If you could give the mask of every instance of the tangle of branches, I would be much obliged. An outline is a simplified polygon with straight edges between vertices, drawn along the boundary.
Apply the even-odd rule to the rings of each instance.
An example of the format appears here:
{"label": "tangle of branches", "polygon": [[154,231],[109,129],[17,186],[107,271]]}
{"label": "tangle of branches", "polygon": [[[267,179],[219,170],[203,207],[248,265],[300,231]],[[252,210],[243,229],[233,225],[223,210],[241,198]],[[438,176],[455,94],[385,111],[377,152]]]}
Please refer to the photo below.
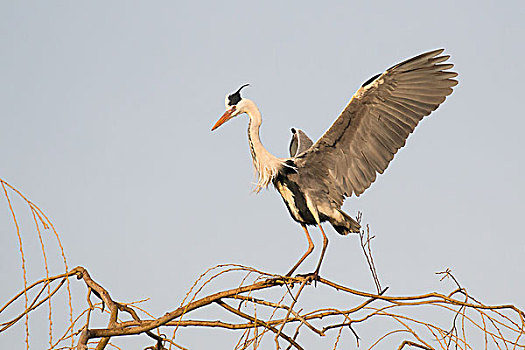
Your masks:
{"label": "tangle of branches", "polygon": [[[525,313],[512,305],[487,305],[468,293],[467,289],[461,286],[449,269],[438,273],[442,279],[449,278],[455,287],[447,293],[433,292],[417,295],[392,296],[388,294],[388,288],[381,287],[372,256],[371,238],[368,226],[361,234],[361,246],[377,289],[372,292],[363,291],[320,277],[315,280],[312,274],[286,277],[265,272],[253,268],[231,264],[219,265],[205,271],[194,283],[179,306],[160,316],[154,316],[145,309],[143,301],[129,302],[114,300],[107,289],[96,281],[84,267],[68,268],[63,249],[64,273],[53,275],[49,274],[41,229],[50,230],[61,247],[59,239],[50,221],[40,209],[9,184],[0,179],[19,241],[24,283],[23,289],[0,307],[0,336],[19,323],[25,323],[26,348],[29,349],[29,318],[40,308],[47,308],[49,317],[49,349],[104,349],[109,346],[119,348],[111,340],[132,335],[142,335],[152,340],[148,350],[187,349],[175,341],[176,334],[186,328],[220,328],[232,332],[237,340],[234,349],[261,348],[263,339],[269,339],[276,349],[304,349],[309,347],[302,342],[305,333],[331,339],[331,349],[337,349],[343,338],[349,338],[356,346],[368,349],[380,348],[386,342],[395,339],[397,348],[440,349],[524,349]],[[34,219],[35,230],[42,244],[46,275],[40,280],[29,284],[25,277],[26,264],[19,225],[10,197],[13,193],[26,203]],[[53,308],[52,302],[61,292],[66,294],[69,306],[68,326],[58,331],[53,328],[51,313]],[[335,307],[331,298],[318,300],[312,305],[303,303],[305,291],[310,288],[315,292],[324,289],[337,295],[345,307]],[[85,292],[80,297],[85,299],[85,309],[75,315],[71,306],[71,287],[71,283],[81,283]],[[213,308],[223,311],[224,317],[216,320],[195,317],[196,309]],[[360,333],[378,319],[386,320],[373,339],[361,340]],[[217,280],[234,276],[238,280],[231,288],[205,293]],[[105,317],[105,327],[93,327],[93,318]],[[436,313],[446,314],[446,325],[437,320]],[[413,309],[425,311],[414,316]],[[5,318],[7,313],[16,316]]]}

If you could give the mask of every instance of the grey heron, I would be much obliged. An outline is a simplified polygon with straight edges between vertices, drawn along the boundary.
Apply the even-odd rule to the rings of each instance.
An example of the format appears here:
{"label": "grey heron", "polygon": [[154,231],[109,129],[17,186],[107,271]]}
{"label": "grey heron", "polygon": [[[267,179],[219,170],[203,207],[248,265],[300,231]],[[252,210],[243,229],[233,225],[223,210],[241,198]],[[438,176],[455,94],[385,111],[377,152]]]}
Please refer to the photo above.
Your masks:
{"label": "grey heron", "polygon": [[291,276],[312,250],[314,246],[306,225],[318,226],[323,236],[323,248],[313,277],[317,278],[329,240],[320,223],[328,221],[340,235],[361,231],[359,223],[341,209],[344,199],[353,195],[359,196],[375,181],[377,174],[383,173],[398,150],[404,146],[407,138],[423,118],[438,108],[452,92],[458,81],[454,79],[458,74],[449,70],[454,66],[446,62],[450,56],[442,54],[444,50],[440,49],[422,54],[404,61],[369,79],[359,88],[343,111],[331,126],[317,142],[313,143],[303,131],[294,129],[288,158],[278,158],[267,151],[260,140],[261,113],[254,102],[241,96],[240,92],[247,84],[225,98],[226,111],[213,127],[212,131],[235,116],[247,114],[249,118],[248,137],[253,164],[258,175],[255,191],[258,192],[272,183],[281,195],[292,218],[302,226],[309,244],[308,249],[286,275]]}

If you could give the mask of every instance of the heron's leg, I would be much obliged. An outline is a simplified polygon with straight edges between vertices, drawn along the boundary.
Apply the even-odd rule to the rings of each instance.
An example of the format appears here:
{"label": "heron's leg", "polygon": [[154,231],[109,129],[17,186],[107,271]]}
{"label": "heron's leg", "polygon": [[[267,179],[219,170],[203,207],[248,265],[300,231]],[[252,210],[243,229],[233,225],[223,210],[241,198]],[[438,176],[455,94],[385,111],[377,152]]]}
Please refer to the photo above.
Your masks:
{"label": "heron's leg", "polygon": [[328,244],[328,239],[321,225],[322,224],[318,224],[319,227],[323,236],[323,245],[321,255],[316,269],[314,273],[315,279],[318,276],[322,261],[324,257],[325,252]]}
{"label": "heron's leg", "polygon": [[287,276],[291,276],[293,273],[299,266],[309,254],[313,251],[314,247],[314,245],[311,238],[309,233],[305,225],[301,223],[301,225],[305,232],[306,236],[308,240],[309,246],[306,252],[305,253],[286,275]]}

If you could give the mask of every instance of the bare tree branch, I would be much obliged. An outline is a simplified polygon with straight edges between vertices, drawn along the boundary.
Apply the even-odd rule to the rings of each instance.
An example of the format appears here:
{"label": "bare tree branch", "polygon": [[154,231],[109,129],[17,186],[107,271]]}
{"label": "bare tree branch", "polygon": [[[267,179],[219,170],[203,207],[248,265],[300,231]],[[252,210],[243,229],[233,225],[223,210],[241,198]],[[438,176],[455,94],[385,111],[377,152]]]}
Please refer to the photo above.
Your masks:
{"label": "bare tree branch", "polygon": [[[44,259],[44,278],[30,284],[25,280],[22,290],[4,303],[0,310],[0,336],[19,323],[25,325],[25,345],[29,348],[29,319],[36,316],[34,310],[49,307],[49,349],[103,350],[110,346],[119,350],[114,338],[142,334],[152,341],[151,350],[165,350],[165,346],[188,350],[173,340],[178,329],[216,327],[241,333],[235,349],[260,348],[265,335],[273,333],[276,349],[281,349],[283,343],[289,349],[303,349],[304,332],[329,339],[331,347],[336,350],[347,333],[354,337],[358,346],[366,345],[370,350],[387,340],[399,345],[398,350],[409,347],[423,349],[466,349],[486,348],[525,349],[525,313],[512,304],[488,305],[475,298],[462,286],[449,269],[438,273],[442,279],[449,278],[454,282],[455,288],[447,293],[434,291],[425,294],[393,296],[386,293],[388,289],[381,286],[372,254],[370,229],[368,225],[360,234],[361,246],[377,292],[357,290],[340,282],[328,280],[320,276],[314,280],[312,274],[292,277],[280,276],[240,265],[230,264],[217,265],[204,272],[193,284],[179,306],[158,317],[153,316],[140,302],[126,303],[113,299],[109,291],[91,277],[87,269],[81,266],[68,270],[63,248],[51,222],[39,208],[6,182],[0,179],[7,202],[12,200],[10,193],[26,203],[31,213]],[[51,277],[47,264],[46,246],[40,234],[40,227],[53,230],[66,271]],[[60,295],[68,298],[69,314],[59,315],[55,310],[53,317],[69,318],[69,324],[61,331],[62,337],[53,338],[51,302],[56,303]],[[220,319],[190,319],[195,315],[194,311],[205,307],[216,308],[225,314],[238,316],[242,321],[230,322]],[[86,290],[77,301],[85,303],[85,308],[73,316],[72,299],[70,284],[75,282],[74,276]],[[317,289],[308,290],[313,293],[323,288],[323,293],[334,293],[334,299],[320,298],[313,307],[304,302],[304,291],[312,287],[312,282],[317,283]],[[388,320],[372,339],[363,339],[357,334],[377,319]],[[240,276],[230,288],[204,294],[204,288],[216,281],[227,277],[229,281]],[[435,311],[447,313],[447,330],[441,326]],[[16,233],[21,242],[21,232],[14,210],[10,205]],[[107,326],[100,328],[91,326],[94,318],[103,320]],[[334,307],[337,296],[344,298],[345,308]],[[20,244],[23,275],[27,258]],[[472,342],[476,337],[482,340],[482,344]],[[165,331],[173,332],[171,338],[166,336]],[[424,312],[412,313],[413,309]]]}

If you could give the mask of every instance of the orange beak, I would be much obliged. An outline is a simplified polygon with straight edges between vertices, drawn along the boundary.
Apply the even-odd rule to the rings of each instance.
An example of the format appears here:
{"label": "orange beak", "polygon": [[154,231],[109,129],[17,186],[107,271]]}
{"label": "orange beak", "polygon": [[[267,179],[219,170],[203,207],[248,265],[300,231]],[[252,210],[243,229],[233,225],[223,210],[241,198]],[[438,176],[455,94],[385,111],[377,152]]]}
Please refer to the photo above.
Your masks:
{"label": "orange beak", "polygon": [[235,106],[233,106],[233,107],[226,111],[221,117],[215,124],[212,128],[211,131],[213,131],[226,122],[232,118],[232,115],[235,110]]}

